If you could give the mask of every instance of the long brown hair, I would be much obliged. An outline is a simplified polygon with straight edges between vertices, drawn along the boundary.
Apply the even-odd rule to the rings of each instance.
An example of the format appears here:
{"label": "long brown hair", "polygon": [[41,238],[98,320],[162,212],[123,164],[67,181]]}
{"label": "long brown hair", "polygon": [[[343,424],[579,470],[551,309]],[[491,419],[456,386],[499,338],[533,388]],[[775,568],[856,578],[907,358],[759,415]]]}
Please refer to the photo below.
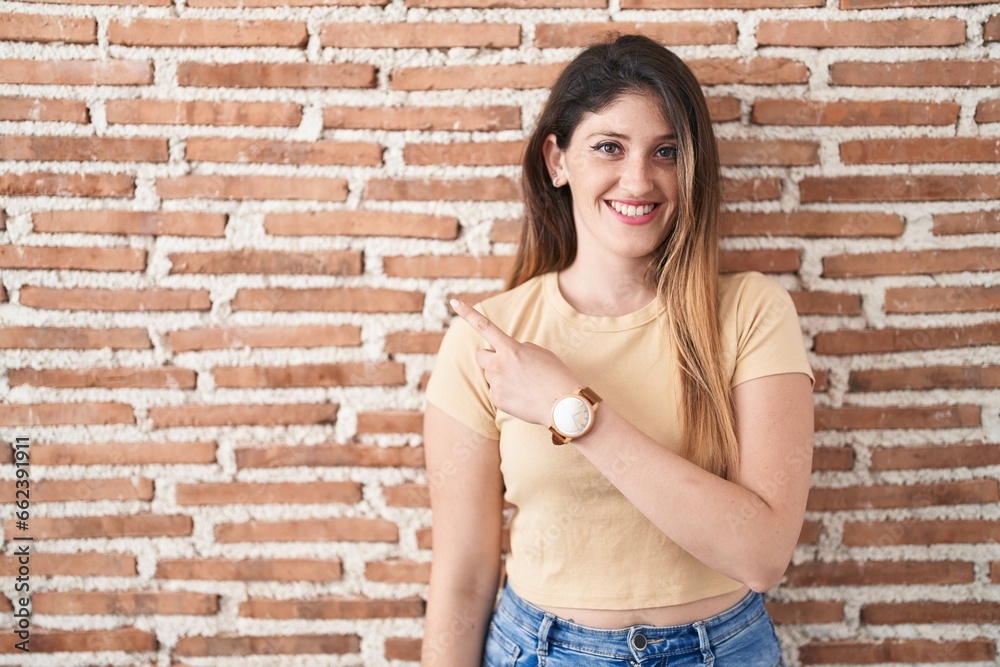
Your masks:
{"label": "long brown hair", "polygon": [[549,179],[542,149],[546,137],[554,134],[558,147],[565,150],[584,114],[601,112],[625,93],[652,94],[672,127],[677,141],[678,206],[673,230],[657,250],[648,275],[666,309],[669,334],[681,369],[683,431],[689,460],[721,476],[735,480],[739,457],[730,387],[722,363],[717,281],[721,184],[717,146],[703,93],[691,70],[673,53],[646,37],[626,34],[610,42],[587,47],[566,67],[553,87],[529,141],[523,161],[522,183],[527,213],[507,288],[512,288],[537,275],[567,268],[576,256],[576,232],[572,212],[572,195],[568,187],[556,188]]}

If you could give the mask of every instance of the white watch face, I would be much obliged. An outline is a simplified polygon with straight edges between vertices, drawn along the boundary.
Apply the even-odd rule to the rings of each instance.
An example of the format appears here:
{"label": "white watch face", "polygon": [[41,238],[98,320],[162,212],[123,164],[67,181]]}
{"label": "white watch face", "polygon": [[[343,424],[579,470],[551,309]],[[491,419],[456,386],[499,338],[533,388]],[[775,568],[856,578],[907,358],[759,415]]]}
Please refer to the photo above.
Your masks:
{"label": "white watch face", "polygon": [[557,402],[553,410],[553,424],[564,435],[573,437],[584,432],[591,419],[591,413],[589,405],[582,399],[577,397],[564,397]]}

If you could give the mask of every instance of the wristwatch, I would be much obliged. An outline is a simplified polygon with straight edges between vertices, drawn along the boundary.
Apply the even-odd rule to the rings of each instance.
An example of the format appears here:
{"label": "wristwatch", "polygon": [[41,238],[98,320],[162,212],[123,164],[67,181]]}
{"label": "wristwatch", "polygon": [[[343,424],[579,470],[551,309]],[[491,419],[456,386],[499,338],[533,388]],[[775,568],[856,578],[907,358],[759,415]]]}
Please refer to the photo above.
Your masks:
{"label": "wristwatch", "polygon": [[571,394],[557,400],[552,409],[548,428],[552,433],[552,442],[556,445],[562,445],[587,433],[593,425],[595,413],[602,399],[598,394],[588,387],[582,387]]}

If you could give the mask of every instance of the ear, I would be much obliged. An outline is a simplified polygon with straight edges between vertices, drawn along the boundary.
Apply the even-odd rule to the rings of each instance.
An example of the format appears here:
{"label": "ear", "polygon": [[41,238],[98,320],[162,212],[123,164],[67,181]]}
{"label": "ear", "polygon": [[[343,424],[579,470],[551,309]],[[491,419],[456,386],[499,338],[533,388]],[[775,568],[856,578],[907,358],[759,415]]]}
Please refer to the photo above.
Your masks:
{"label": "ear", "polygon": [[556,136],[550,133],[545,139],[542,146],[542,151],[550,178],[555,171],[556,178],[564,179],[566,168],[564,151],[558,147]]}

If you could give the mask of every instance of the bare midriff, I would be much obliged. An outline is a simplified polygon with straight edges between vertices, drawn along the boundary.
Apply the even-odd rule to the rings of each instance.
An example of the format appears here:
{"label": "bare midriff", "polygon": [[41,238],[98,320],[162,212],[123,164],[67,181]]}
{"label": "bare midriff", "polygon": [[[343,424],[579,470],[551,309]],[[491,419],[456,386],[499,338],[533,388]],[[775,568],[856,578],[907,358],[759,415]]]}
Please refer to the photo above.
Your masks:
{"label": "bare midriff", "polygon": [[578,609],[532,604],[561,618],[577,624],[606,629],[617,629],[637,625],[671,626],[691,623],[717,615],[738,603],[749,591],[748,587],[742,586],[735,591],[679,605],[623,610]]}

